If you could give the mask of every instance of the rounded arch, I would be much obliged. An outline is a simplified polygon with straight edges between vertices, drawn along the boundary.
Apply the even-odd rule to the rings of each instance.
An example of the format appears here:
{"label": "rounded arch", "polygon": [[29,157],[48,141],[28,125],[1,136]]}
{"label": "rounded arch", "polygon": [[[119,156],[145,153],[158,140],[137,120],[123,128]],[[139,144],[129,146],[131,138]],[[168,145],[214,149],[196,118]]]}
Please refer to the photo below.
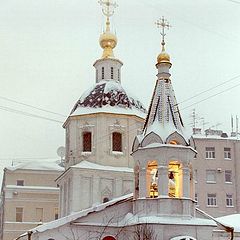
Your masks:
{"label": "rounded arch", "polygon": [[101,240],[115,240],[117,239],[112,236],[106,236]]}
{"label": "rounded arch", "polygon": [[152,143],[160,143],[162,144],[163,142],[160,136],[153,132],[150,132],[150,133],[146,135],[146,136],[143,140],[141,144],[142,146],[143,147],[144,147]]}
{"label": "rounded arch", "polygon": [[188,144],[185,139],[181,134],[176,131],[175,132],[169,135],[166,140],[166,143],[171,144],[178,145],[182,145],[187,146]]}

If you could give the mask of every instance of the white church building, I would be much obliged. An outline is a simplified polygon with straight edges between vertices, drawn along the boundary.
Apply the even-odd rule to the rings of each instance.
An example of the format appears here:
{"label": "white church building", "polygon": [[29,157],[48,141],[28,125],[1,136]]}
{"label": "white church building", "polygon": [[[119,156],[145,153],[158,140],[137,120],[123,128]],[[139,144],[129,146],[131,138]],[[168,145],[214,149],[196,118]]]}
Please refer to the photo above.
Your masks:
{"label": "white church building", "polygon": [[[100,44],[103,49],[103,56],[94,63],[96,71],[96,83],[94,87],[83,95],[75,105],[64,125],[66,132],[66,160],[64,173],[58,177],[57,182],[60,187],[60,219],[39,226],[21,235],[18,239],[35,240],[98,240],[142,240],[146,239],[153,240],[182,240],[239,239],[234,231],[234,224],[229,225],[225,219],[215,219],[196,208],[193,170],[192,169],[192,160],[197,153],[194,149],[194,142],[184,127],[173,90],[170,71],[171,66],[170,57],[165,50],[164,30],[168,24],[164,18],[160,19],[158,26],[162,27],[162,49],[156,60],[157,77],[150,106],[147,114],[141,103],[126,92],[121,85],[121,72],[122,62],[114,57],[113,50],[117,43],[117,39],[110,29],[110,17],[113,13],[115,4],[108,0],[99,2],[103,5],[103,12],[106,17],[106,29],[100,37]],[[132,149],[129,147],[133,141]]]}

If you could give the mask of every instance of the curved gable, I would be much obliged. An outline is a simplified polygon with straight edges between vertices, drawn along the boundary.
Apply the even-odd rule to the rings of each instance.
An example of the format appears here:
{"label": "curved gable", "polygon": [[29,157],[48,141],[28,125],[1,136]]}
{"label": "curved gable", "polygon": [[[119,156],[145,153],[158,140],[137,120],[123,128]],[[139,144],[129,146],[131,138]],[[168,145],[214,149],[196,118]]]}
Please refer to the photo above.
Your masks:
{"label": "curved gable", "polygon": [[160,143],[162,144],[163,142],[160,136],[153,132],[150,132],[150,133],[146,135],[141,144],[142,146],[143,147],[144,147],[150,144],[155,143]]}
{"label": "curved gable", "polygon": [[168,144],[172,142],[170,141],[175,141],[177,145],[180,145],[187,146],[188,144],[182,135],[176,131],[175,132],[171,134],[167,137],[166,142]]}

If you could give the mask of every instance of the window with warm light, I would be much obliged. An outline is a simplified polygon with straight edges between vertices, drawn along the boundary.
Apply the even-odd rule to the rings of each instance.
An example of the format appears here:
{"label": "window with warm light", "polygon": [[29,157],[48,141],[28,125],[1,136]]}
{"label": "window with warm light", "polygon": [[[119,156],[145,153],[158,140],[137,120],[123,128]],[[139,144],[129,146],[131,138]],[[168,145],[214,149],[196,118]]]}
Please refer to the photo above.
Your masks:
{"label": "window with warm light", "polygon": [[168,167],[168,193],[169,197],[180,197],[181,195],[181,187],[179,186],[182,186],[182,178],[179,177],[182,176],[182,170],[180,169],[180,165],[178,162],[174,161],[171,161]]}
{"label": "window with warm light", "polygon": [[148,178],[147,180],[149,187],[149,196],[150,198],[154,198],[158,197],[158,166],[156,161],[152,161],[148,163],[147,174]]}

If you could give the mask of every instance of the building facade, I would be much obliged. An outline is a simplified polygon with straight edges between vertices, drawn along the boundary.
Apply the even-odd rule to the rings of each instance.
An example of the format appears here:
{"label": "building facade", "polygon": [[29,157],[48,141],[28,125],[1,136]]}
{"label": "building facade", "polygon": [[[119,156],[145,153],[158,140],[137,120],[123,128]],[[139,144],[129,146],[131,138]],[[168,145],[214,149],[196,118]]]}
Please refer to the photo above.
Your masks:
{"label": "building facade", "polygon": [[59,214],[58,204],[59,200],[59,189],[56,184],[55,180],[61,173],[64,169],[58,164],[61,162],[54,160],[42,160],[40,161],[28,162],[5,168],[4,171],[1,196],[1,239],[6,240],[10,240],[14,239],[26,231],[41,224],[57,219]]}
{"label": "building facade", "polygon": [[193,136],[198,154],[194,157],[193,166],[195,178],[195,184],[196,194],[195,198],[198,203],[199,208],[216,217],[232,214],[240,212],[240,193],[239,189],[240,183],[239,173],[240,169],[240,140],[235,136],[229,136],[220,130],[217,131],[208,129],[202,135],[200,130],[195,134]]}

